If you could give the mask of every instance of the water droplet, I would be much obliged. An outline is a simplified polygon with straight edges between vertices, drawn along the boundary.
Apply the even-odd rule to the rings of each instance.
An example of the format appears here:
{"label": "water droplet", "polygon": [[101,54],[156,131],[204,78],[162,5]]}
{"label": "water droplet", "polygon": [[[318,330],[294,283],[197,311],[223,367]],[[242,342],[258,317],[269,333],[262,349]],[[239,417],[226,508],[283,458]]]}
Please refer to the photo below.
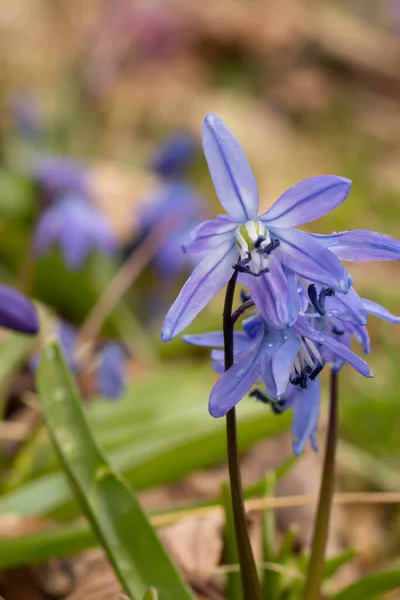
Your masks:
{"label": "water droplet", "polygon": [[288,339],[288,336],[286,335],[285,334],[283,339],[286,340]]}
{"label": "water droplet", "polygon": [[236,377],[242,377],[244,375],[245,371],[244,369],[241,369],[237,372]]}
{"label": "water droplet", "polygon": [[274,342],[273,344],[272,342],[268,344],[268,347],[273,347],[274,346]]}

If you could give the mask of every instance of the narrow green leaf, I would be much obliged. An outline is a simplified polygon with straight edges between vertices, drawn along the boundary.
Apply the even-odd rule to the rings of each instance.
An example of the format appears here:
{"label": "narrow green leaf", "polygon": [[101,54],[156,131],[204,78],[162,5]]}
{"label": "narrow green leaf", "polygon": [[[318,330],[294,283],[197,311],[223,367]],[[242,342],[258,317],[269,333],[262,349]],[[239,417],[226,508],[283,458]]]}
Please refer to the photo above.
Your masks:
{"label": "narrow green leaf", "polygon": [[326,561],[324,571],[324,580],[329,579],[343,566],[347,563],[354,559],[357,555],[357,551],[353,549],[348,549],[343,552]]}
{"label": "narrow green leaf", "polygon": [[44,416],[54,444],[66,471],[73,484],[78,501],[89,520],[120,580],[132,600],[141,600],[149,586],[154,584],[160,592],[160,600],[189,600],[191,595],[162,546],[133,492],[122,477],[110,467],[94,440],[73,381],[63,358],[62,352],[56,342],[50,342],[44,351],[38,374],[38,388]]}
{"label": "narrow green leaf", "polygon": [[[263,510],[262,519],[262,554],[264,562],[276,562],[275,541],[275,510]],[[276,597],[276,592],[280,574],[267,568],[263,570],[262,591],[262,596],[263,600],[274,600]],[[263,496],[266,498],[272,498],[275,494],[276,477],[274,472],[266,475],[264,482],[264,491]]]}
{"label": "narrow green leaf", "polygon": [[[229,485],[223,484],[221,491],[221,497],[225,515],[224,538],[224,564],[229,565],[239,565],[239,557],[236,539],[231,496]],[[227,572],[227,596],[228,600],[243,600],[241,573],[240,572]]]}
{"label": "narrow green leaf", "polygon": [[383,593],[395,590],[400,588],[400,569],[395,569],[371,574],[357,581],[340,592],[330,600],[356,600],[354,599],[370,600],[381,596]]}

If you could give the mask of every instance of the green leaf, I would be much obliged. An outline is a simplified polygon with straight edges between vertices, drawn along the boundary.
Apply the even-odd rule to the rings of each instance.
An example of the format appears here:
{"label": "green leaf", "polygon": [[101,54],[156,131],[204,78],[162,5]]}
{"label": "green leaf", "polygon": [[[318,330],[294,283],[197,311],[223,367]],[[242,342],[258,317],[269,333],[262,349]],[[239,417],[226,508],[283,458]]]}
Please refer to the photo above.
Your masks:
{"label": "green leaf", "polygon": [[[275,543],[275,511],[270,509],[265,509],[262,515],[262,550],[263,562],[276,562]],[[276,592],[279,580],[279,573],[273,571],[267,568],[263,569],[262,594],[263,600],[270,600],[276,598]],[[275,494],[275,484],[276,480],[275,473],[273,472],[266,475],[264,482],[264,492],[263,496],[266,498],[272,498]]]}
{"label": "green leaf", "polygon": [[[108,450],[111,464],[125,475],[136,489],[143,489],[163,483],[168,484],[197,469],[208,467],[223,461],[226,457],[225,423],[223,419],[211,419],[206,408],[209,391],[212,385],[212,376],[207,370],[186,366],[159,368],[146,379],[138,380],[118,404],[94,403],[86,408],[99,441]],[[43,473],[3,496],[0,501],[0,513],[12,513],[44,516],[49,515],[64,520],[72,519],[79,514],[76,506],[72,502],[72,493],[55,461],[50,472]],[[240,450],[245,450],[262,439],[280,432],[289,426],[291,414],[273,415],[263,406],[245,399],[238,408],[238,431]]]}
{"label": "green leaf", "polygon": [[[222,504],[224,508],[225,519],[224,536],[224,564],[231,565],[239,565],[239,557],[236,539],[231,496],[229,486],[225,484],[222,486],[221,493]],[[239,572],[228,572],[227,577],[227,596],[228,600],[243,600],[241,573]]]}
{"label": "green leaf", "polygon": [[368,575],[357,581],[334,596],[331,600],[356,600],[354,599],[370,600],[381,596],[383,593],[395,590],[400,588],[400,569],[394,569],[371,574]]}
{"label": "green leaf", "polygon": [[357,552],[353,549],[348,549],[343,552],[332,558],[326,561],[324,571],[324,580],[329,579],[344,565],[352,560],[357,556]]}
{"label": "green leaf", "polygon": [[38,387],[43,413],[53,441],[64,467],[73,485],[75,493],[83,511],[89,520],[122,584],[132,600],[141,600],[149,587],[154,584],[160,592],[160,600],[189,600],[192,596],[162,546],[133,492],[122,477],[111,468],[95,442],[72,378],[57,342],[50,342],[44,351],[38,374]]}

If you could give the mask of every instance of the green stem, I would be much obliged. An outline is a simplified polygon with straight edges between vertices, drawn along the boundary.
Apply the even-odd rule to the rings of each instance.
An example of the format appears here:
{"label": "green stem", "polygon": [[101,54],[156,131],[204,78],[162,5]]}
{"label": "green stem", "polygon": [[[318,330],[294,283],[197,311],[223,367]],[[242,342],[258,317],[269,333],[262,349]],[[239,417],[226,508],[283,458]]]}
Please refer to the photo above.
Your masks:
{"label": "green stem", "polygon": [[311,553],[305,585],[303,600],[318,600],[320,597],[320,589],[323,577],[325,560],[325,551],[328,535],[330,517],[335,479],[335,456],[337,440],[338,424],[338,373],[334,371],[331,372],[330,393],[330,409],[326,447],[322,478],[319,496],[317,515],[315,522]]}
{"label": "green stem", "polygon": [[[261,600],[261,591],[255,562],[248,534],[242,488],[239,460],[235,407],[226,414],[227,448],[231,494],[233,514],[241,574],[243,593],[244,600]],[[234,321],[232,317],[232,307],[237,278],[236,271],[228,283],[226,292],[223,317],[224,344],[225,372],[234,364],[234,344],[233,339]]]}

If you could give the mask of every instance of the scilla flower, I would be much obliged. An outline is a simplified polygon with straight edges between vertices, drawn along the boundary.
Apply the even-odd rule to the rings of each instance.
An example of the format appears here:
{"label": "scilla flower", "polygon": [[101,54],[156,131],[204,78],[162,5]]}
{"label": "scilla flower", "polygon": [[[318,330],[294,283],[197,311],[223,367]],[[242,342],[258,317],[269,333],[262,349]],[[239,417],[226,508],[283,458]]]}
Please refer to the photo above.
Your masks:
{"label": "scilla flower", "polygon": [[81,196],[73,194],[67,194],[53,204],[42,214],[37,223],[34,235],[34,251],[39,255],[43,255],[54,245],[59,247],[68,270],[79,270],[84,264],[90,252],[95,249],[108,253],[115,252],[117,244],[115,236],[107,219],[94,207],[87,202]]}
{"label": "scilla flower", "polygon": [[35,335],[39,329],[39,322],[37,312],[32,302],[27,297],[11,287],[4,285],[0,285],[0,326],[21,333]]}
{"label": "scilla flower", "polygon": [[31,174],[33,178],[43,190],[48,198],[53,199],[60,194],[70,193],[87,194],[88,190],[86,177],[87,173],[87,165],[82,161],[71,157],[52,155],[40,155],[34,159],[31,169]]}
{"label": "scilla flower", "polygon": [[299,310],[297,294],[291,285],[293,273],[338,291],[346,293],[351,285],[351,278],[336,256],[310,235],[293,228],[321,217],[341,204],[346,198],[350,189],[350,180],[330,175],[310,178],[292,187],[281,196],[267,212],[258,217],[258,194],[256,181],[242,148],[221,119],[213,115],[207,115],[203,129],[203,147],[218,199],[229,214],[203,223],[196,228],[191,239],[185,246],[185,251],[190,253],[203,252],[204,257],[188,279],[166,317],[162,332],[162,339],[167,342],[190,324],[197,315],[229,280],[235,270],[240,272],[254,302],[266,321],[276,328],[284,328],[295,323]]}
{"label": "scilla flower", "polygon": [[197,148],[196,140],[189,132],[180,132],[168,137],[157,149],[150,163],[150,168],[161,177],[165,179],[176,178],[180,178],[184,175],[194,158]]}

